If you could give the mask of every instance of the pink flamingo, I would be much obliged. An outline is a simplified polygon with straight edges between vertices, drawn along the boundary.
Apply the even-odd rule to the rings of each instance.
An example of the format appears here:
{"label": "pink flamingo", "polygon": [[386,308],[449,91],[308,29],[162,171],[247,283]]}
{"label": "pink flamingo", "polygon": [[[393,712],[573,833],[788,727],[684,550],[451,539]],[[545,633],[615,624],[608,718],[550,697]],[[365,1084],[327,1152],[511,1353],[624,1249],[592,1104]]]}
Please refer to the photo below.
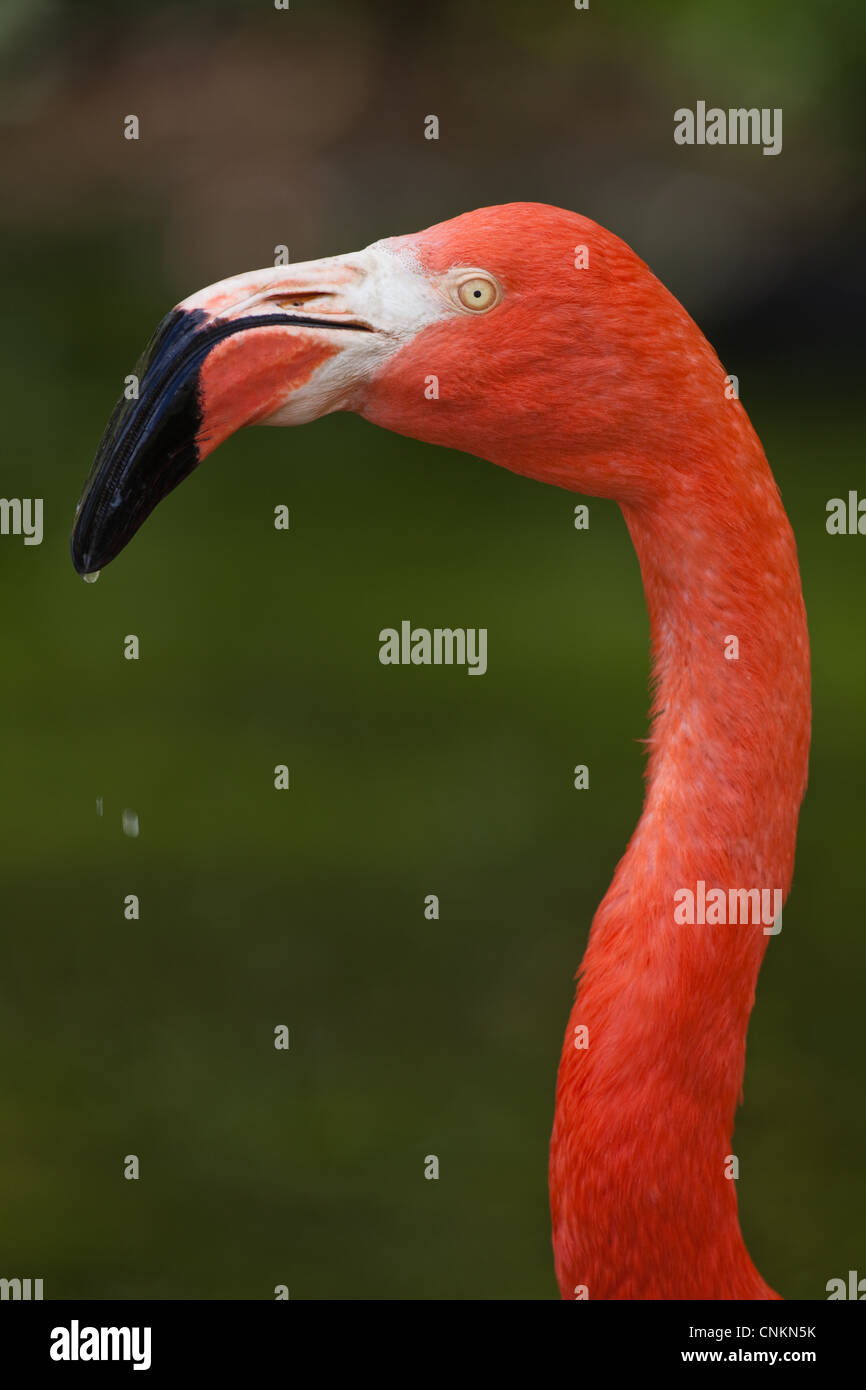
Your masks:
{"label": "pink flamingo", "polygon": [[560,1063],[550,1163],[555,1263],[562,1296],[608,1299],[777,1298],[753,1265],[739,1229],[730,1139],[744,1072],[746,1031],[761,963],[773,925],[678,921],[675,904],[686,889],[723,901],[743,890],[786,895],[791,881],[798,812],[806,782],[810,721],[809,651],[794,538],[761,445],[713,350],[684,309],[622,241],[586,218],[547,205],[517,204],[477,210],[414,235],[385,240],[353,254],[242,275],[202,290],[166,316],[141,362],[139,399],[120,403],[107,429],[76,516],[72,550],[76,569],[87,575],[114,559],[159,500],[230,434],[248,423],[295,424],[347,409],[400,434],[462,450],[550,484],[618,501],[639,558],[651,623],[655,695],[645,805],[638,825],[593,922]]}

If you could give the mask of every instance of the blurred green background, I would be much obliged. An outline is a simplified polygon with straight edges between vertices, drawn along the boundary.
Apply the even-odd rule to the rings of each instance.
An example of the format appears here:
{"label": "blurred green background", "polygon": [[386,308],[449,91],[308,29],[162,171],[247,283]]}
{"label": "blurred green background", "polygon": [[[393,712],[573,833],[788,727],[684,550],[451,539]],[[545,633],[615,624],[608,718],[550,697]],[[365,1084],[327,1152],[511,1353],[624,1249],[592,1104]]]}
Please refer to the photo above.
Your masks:
{"label": "blurred green background", "polygon": [[[616,506],[593,500],[589,532],[572,529],[573,496],[339,416],[294,431],[242,431],[171,497],[95,587],[80,583],[67,556],[72,510],[108,414],[149,333],[166,308],[213,279],[269,263],[281,242],[296,260],[352,249],[486,203],[535,198],[580,210],[623,235],[682,299],[721,352],[767,449],[798,537],[814,652],[815,737],[793,892],[761,975],[736,1140],[743,1233],[763,1276],[786,1297],[824,1298],[826,1280],[865,1267],[862,1036],[866,538],[826,535],[825,502],[862,485],[862,305],[863,7],[852,4],[594,4],[434,4],[232,4],[7,3],[0,22],[3,332],[3,496],[45,498],[45,543],[1,536],[3,968],[0,979],[1,1275],[44,1278],[46,1298],[270,1298],[281,1283],[297,1298],[554,1298],[545,1165],[559,1050],[589,924],[640,811],[647,696],[647,625],[636,561]],[[784,107],[784,153],[674,146],[673,109],[696,102]],[[380,666],[377,632],[406,618],[421,626],[487,626],[489,673]],[[574,763],[590,764],[591,792],[572,791]],[[273,790],[273,766],[291,766],[291,791]],[[141,817],[137,840],[121,833],[124,807]],[[140,894],[141,921],[124,921],[125,894]],[[291,531],[273,530],[275,504],[291,507]],[[123,660],[125,634],[140,636],[141,660]],[[291,1027],[291,1051],[272,1048],[277,1023]],[[422,138],[427,113],[440,115],[440,141]],[[140,1181],[122,1179],[127,1153],[140,1156]],[[141,119],[140,141],[122,139],[127,113]],[[440,895],[441,920],[424,920],[426,894]],[[424,1181],[426,1154],[440,1156],[440,1181]]]}

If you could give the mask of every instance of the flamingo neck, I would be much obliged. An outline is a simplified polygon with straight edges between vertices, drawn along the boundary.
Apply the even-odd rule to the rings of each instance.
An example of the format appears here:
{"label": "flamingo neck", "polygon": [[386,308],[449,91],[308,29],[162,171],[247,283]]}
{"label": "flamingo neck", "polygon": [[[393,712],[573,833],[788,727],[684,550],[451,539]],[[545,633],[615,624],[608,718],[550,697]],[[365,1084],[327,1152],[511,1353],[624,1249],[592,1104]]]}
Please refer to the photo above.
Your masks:
{"label": "flamingo neck", "polygon": [[[673,481],[663,501],[622,508],[641,566],[651,625],[655,693],[646,798],[642,816],[593,923],[561,1060],[551,1158],[551,1187],[557,1272],[564,1298],[774,1298],[750,1260],[739,1232],[731,1135],[743,1079],[746,1033],[758,972],[773,926],[730,921],[747,903],[730,890],[770,890],[784,898],[790,886],[798,810],[805,785],[809,735],[809,665],[806,623],[793,536],[760,444],[749,426],[739,429],[736,457],[716,460],[701,487]],[[724,892],[725,913],[688,923],[688,891],[700,918],[701,886]]]}

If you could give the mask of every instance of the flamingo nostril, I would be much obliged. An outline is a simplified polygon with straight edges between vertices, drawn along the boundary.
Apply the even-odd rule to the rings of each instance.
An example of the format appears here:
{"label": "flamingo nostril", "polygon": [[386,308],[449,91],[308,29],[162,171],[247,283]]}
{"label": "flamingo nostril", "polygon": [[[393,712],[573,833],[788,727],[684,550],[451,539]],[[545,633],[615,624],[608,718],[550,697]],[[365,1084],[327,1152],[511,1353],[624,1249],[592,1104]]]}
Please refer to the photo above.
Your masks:
{"label": "flamingo nostril", "polygon": [[288,295],[283,292],[276,292],[273,296],[269,296],[267,300],[282,308],[287,309],[304,307],[317,300],[334,298],[332,291],[300,291]]}

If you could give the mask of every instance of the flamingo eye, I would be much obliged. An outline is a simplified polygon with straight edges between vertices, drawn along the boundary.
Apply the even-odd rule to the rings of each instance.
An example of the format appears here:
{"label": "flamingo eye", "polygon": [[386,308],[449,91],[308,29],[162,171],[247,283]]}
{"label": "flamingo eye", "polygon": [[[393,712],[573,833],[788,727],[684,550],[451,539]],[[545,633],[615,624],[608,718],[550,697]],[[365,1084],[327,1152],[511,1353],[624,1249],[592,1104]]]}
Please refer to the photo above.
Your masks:
{"label": "flamingo eye", "polygon": [[497,283],[491,277],[476,274],[468,277],[460,282],[456,288],[456,294],[460,303],[464,308],[478,312],[490,309],[499,301],[500,293]]}

